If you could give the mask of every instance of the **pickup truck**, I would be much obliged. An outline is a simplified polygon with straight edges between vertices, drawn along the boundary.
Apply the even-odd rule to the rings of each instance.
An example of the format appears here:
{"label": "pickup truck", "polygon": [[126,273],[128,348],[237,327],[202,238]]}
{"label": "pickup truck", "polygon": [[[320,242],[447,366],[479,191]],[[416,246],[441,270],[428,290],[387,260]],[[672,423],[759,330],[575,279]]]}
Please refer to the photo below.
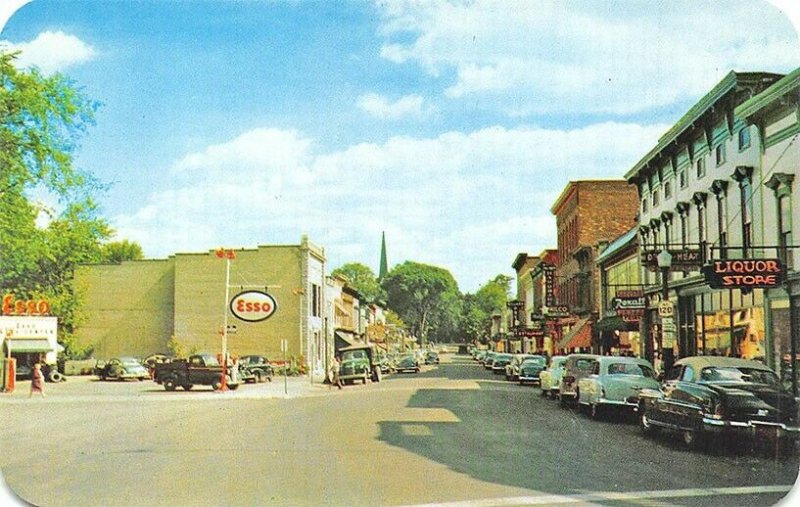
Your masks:
{"label": "pickup truck", "polygon": [[[170,362],[158,363],[154,364],[154,375],[153,380],[157,383],[163,385],[167,391],[173,391],[179,386],[188,391],[195,385],[210,385],[215,391],[221,388],[222,366],[212,354],[197,354],[185,359],[175,359]],[[238,388],[239,383],[238,376],[233,373],[233,368],[229,366],[226,384],[232,390]]]}
{"label": "pickup truck", "polygon": [[339,378],[346,384],[350,384],[360,379],[365,385],[369,379],[375,382],[381,382],[381,371],[374,345],[353,345],[348,347],[340,349],[341,359],[339,371]]}
{"label": "pickup truck", "polygon": [[266,357],[258,355],[248,355],[240,357],[238,362],[239,376],[240,380],[247,383],[259,383],[267,381],[272,381],[274,371],[269,361]]}

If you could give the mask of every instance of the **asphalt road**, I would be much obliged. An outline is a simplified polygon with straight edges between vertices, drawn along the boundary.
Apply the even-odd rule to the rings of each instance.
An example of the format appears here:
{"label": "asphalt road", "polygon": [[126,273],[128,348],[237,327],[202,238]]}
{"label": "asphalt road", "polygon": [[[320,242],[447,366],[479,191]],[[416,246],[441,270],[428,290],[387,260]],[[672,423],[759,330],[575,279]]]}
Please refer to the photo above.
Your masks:
{"label": "asphalt road", "polygon": [[70,382],[49,386],[47,399],[0,396],[0,467],[10,488],[27,501],[39,505],[366,505],[675,505],[772,505],[780,500],[797,480],[799,455],[775,457],[732,448],[689,451],[669,436],[644,437],[632,418],[612,417],[598,422],[539,396],[538,388],[506,382],[464,357],[445,357],[443,364],[416,374],[393,374],[382,382],[330,390],[295,379],[283,397],[278,379],[273,385],[244,386],[232,394],[166,392],[151,383]]}

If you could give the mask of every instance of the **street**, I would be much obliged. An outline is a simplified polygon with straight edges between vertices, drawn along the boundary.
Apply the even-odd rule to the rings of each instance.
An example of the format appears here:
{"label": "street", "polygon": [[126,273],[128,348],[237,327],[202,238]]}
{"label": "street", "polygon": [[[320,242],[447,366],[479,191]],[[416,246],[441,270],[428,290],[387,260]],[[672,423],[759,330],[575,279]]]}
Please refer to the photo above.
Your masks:
{"label": "street", "polygon": [[245,385],[234,393],[200,391],[168,393],[149,381],[118,383],[72,380],[47,387],[47,398],[27,399],[26,382],[17,387],[22,393],[0,397],[0,465],[8,486],[29,503],[46,506],[97,505],[462,505],[773,505],[787,493],[798,477],[798,455],[774,457],[738,449],[687,450],[671,435],[644,436],[632,417],[608,416],[599,421],[540,396],[538,388],[505,381],[466,357],[446,354],[441,365],[425,367],[420,374],[393,374],[379,383],[349,386],[341,390],[303,384],[309,379],[291,378],[287,397],[280,377],[270,385]]}

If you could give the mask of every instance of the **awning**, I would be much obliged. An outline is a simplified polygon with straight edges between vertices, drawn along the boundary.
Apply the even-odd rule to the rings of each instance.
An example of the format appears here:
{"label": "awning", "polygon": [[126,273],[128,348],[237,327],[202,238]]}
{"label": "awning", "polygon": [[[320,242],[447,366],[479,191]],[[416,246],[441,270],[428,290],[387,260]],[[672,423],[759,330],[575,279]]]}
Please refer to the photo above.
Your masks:
{"label": "awning", "polygon": [[334,345],[336,350],[353,345],[354,345],[356,341],[354,334],[347,333],[339,331],[335,331],[335,343]]}
{"label": "awning", "polygon": [[619,316],[612,316],[610,317],[606,317],[600,320],[593,325],[594,329],[601,332],[616,331],[638,331],[638,323],[628,322],[624,320]]}
{"label": "awning", "polygon": [[557,347],[560,349],[591,347],[592,326],[589,323],[590,319],[586,318],[577,322],[564,337]]}
{"label": "awning", "polygon": [[10,338],[5,340],[6,348],[9,352],[28,353],[42,353],[51,352],[55,350],[48,339],[32,338]]}

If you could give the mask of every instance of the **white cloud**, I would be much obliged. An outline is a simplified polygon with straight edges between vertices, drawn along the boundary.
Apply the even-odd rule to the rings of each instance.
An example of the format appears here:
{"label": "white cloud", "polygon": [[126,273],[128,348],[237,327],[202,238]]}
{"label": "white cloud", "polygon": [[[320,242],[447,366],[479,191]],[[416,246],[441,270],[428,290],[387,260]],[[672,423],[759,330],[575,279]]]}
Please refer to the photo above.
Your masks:
{"label": "white cloud", "polygon": [[407,95],[393,102],[381,95],[372,93],[363,95],[357,100],[357,106],[362,110],[373,116],[381,119],[394,120],[406,117],[421,117],[427,112],[424,108],[424,99],[418,95]]}
{"label": "white cloud", "polygon": [[97,53],[93,47],[75,36],[59,31],[46,31],[41,33],[33,41],[20,43],[7,43],[11,50],[20,50],[19,63],[22,67],[37,66],[44,74],[50,74],[64,70],[71,66],[88,61],[95,57]]}
{"label": "white cloud", "polygon": [[[493,127],[468,133],[448,132],[432,138],[394,137],[382,143],[362,143],[337,152],[315,153],[316,143],[294,130],[256,129],[190,154],[173,163],[171,178],[131,213],[112,219],[121,236],[141,243],[148,256],[164,257],[176,252],[203,251],[222,245],[252,247],[259,244],[296,243],[303,232],[325,247],[332,268],[349,261],[377,264],[380,233],[386,230],[392,264],[411,259],[449,268],[468,292],[507,267],[497,265],[497,258],[512,260],[518,251],[536,253],[555,244],[555,226],[549,208],[570,179],[621,177],[666,129],[666,125],[647,126],[608,122],[571,130],[551,130],[534,126],[512,129]],[[375,251],[364,251],[362,246],[375,243]],[[453,267],[455,251],[461,267]]]}
{"label": "white cloud", "polygon": [[573,2],[480,0],[472,2],[381,2],[384,40],[381,56],[395,63],[416,63],[433,76],[441,76],[448,98],[476,100],[514,116],[566,112],[628,114],[641,112],[679,100],[692,100],[704,94],[729,71],[788,71],[796,67],[800,51],[798,36],[787,18],[764,0],[731,0],[722,8],[710,1],[687,0],[667,2]]}

